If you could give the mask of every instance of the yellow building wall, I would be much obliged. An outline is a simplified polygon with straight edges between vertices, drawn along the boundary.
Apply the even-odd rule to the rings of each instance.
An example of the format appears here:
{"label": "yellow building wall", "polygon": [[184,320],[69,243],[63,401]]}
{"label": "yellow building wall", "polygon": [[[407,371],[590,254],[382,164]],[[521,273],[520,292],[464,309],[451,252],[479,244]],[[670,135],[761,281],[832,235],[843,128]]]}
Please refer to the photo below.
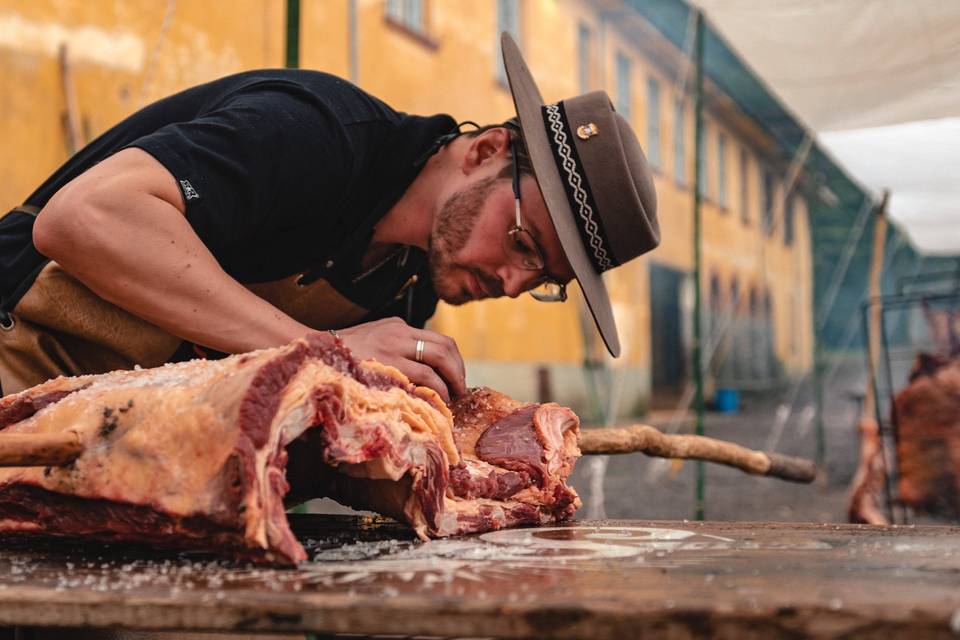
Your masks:
{"label": "yellow building wall", "polygon": [[80,116],[88,141],[147,103],[182,89],[238,71],[282,64],[283,4],[275,0],[237,0],[229,2],[168,2],[160,0],[0,0],[0,117],[0,206],[5,210],[19,203],[69,156],[63,124],[66,106],[64,85],[58,55],[59,46],[65,43]]}
{"label": "yellow building wall", "polygon": [[[0,210],[16,205],[69,156],[62,122],[66,103],[57,47],[66,42],[79,112],[89,139],[149,102],[189,86],[245,69],[283,65],[285,4],[282,0],[246,0],[190,2],[161,0],[0,0],[0,163]],[[577,28],[581,21],[593,32],[591,83],[615,96],[615,53],[620,50],[631,59],[633,124],[642,142],[646,140],[646,77],[660,81],[661,168],[655,176],[663,244],[654,252],[606,275],[619,323],[625,356],[616,364],[649,369],[650,313],[648,264],[651,260],[688,272],[692,269],[693,111],[688,99],[686,113],[686,184],[678,185],[674,177],[673,102],[678,96],[676,79],[648,61],[591,0],[521,0],[520,43],[547,102],[578,93]],[[496,78],[496,1],[426,1],[426,37],[415,36],[386,20],[381,0],[358,0],[357,84],[401,110],[418,113],[450,112],[455,118],[497,123],[514,114],[510,94]],[[759,159],[750,140],[741,140],[707,110],[710,189],[704,204],[704,283],[716,272],[726,288],[736,276],[744,299],[752,286],[772,293],[776,354],[793,372],[809,368],[812,357],[812,270],[805,204],[798,205],[794,246],[784,247],[781,225],[770,237],[761,232]],[[453,308],[442,305],[431,326],[455,337],[467,359],[577,365],[588,355],[584,350],[583,325],[576,287],[569,304],[548,306],[529,299],[492,301]],[[350,73],[347,0],[303,0],[302,7],[301,65],[346,76]],[[724,212],[716,205],[716,132],[727,132],[728,206]],[[740,221],[739,149],[750,148],[749,223]]]}

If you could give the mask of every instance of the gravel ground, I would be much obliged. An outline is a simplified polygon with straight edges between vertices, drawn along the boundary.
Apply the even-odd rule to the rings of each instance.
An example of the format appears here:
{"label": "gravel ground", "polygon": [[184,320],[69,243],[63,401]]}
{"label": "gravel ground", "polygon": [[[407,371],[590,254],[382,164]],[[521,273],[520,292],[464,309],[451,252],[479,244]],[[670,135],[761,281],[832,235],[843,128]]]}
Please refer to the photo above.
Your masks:
{"label": "gravel ground", "polygon": [[[847,489],[856,467],[858,442],[852,414],[847,422],[828,423],[826,469],[815,484],[802,485],[771,478],[753,476],[721,465],[707,464],[705,480],[705,518],[711,520],[736,520],[846,522]],[[593,475],[602,470],[603,460],[586,457],[579,462],[570,481],[584,500],[584,508],[577,514],[582,518],[691,519],[695,517],[695,477],[697,462],[676,462],[659,460],[638,454],[608,457],[602,489],[598,492]],[[731,441],[765,451],[774,412],[755,410],[733,416],[707,414],[704,431],[709,436]],[[789,425],[774,450],[784,453],[813,459],[815,455],[815,439],[812,427],[803,433]],[[687,421],[678,433],[693,433],[692,421]],[[656,420],[648,420],[663,428]]]}
{"label": "gravel ground", "polygon": [[[825,399],[825,463],[815,484],[803,485],[766,477],[751,476],[738,470],[715,464],[706,464],[705,495],[705,519],[722,520],[812,522],[847,522],[847,491],[858,464],[859,438],[856,428],[858,409],[849,393],[863,389],[862,374],[855,366],[849,371],[841,371]],[[695,461],[666,461],[639,454],[608,456],[604,480],[600,486],[594,476],[605,462],[590,456],[580,460],[570,481],[584,500],[584,507],[578,513],[579,518],[695,519]],[[772,436],[780,397],[775,396],[754,400],[740,413],[733,415],[707,412],[704,434],[760,450],[768,450],[814,459],[816,454],[816,434],[812,419],[812,399],[802,394],[778,438]],[[671,413],[658,411],[643,420],[667,432],[671,430]],[[694,433],[693,415],[688,415],[672,427],[676,433]]]}

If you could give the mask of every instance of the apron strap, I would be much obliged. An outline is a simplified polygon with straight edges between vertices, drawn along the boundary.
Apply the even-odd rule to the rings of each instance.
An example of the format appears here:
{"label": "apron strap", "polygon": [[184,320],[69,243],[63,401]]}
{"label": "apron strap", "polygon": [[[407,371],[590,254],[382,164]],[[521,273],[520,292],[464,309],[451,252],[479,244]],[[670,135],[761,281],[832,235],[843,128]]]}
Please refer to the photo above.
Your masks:
{"label": "apron strap", "polygon": [[[5,299],[0,295],[0,330],[9,330],[13,328],[14,321],[10,313],[18,300],[29,287],[39,272],[46,264],[49,260],[44,260],[42,264],[38,268],[31,272],[25,282],[18,286],[9,299]],[[7,215],[15,213],[20,213],[35,217],[39,214],[40,207],[26,204],[15,207],[9,211]]]}

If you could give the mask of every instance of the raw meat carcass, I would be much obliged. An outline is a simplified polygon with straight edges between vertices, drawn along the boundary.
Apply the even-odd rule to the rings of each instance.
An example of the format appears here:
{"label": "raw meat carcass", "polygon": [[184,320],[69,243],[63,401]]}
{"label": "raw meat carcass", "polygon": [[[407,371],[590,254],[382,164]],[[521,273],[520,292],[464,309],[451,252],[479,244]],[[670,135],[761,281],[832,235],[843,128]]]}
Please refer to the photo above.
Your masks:
{"label": "raw meat carcass", "polygon": [[137,541],[157,545],[211,550],[254,561],[287,564],[305,559],[305,552],[288,527],[284,502],[328,495],[355,507],[378,511],[409,523],[421,538],[481,531],[518,524],[551,522],[570,517],[580,502],[564,482],[577,457],[578,420],[570,410],[552,404],[522,406],[492,391],[476,392],[456,405],[458,424],[434,391],[412,385],[399,371],[372,361],[357,362],[333,336],[317,334],[282,347],[233,356],[219,361],[195,361],[151,369],[57,379],[0,400],[0,428],[6,432],[35,433],[73,430],[83,445],[83,454],[68,466],[0,469],[0,531]]}
{"label": "raw meat carcass", "polygon": [[[938,352],[950,356],[960,356],[960,310],[953,308],[936,308],[926,300],[922,304],[924,314],[930,334],[931,341]],[[923,356],[930,357],[930,353]]]}
{"label": "raw meat carcass", "polygon": [[[575,491],[564,483],[580,454],[578,446],[579,420],[571,410],[552,403],[525,405],[493,390],[478,387],[454,403],[452,434],[458,458],[429,457],[422,468],[415,468],[398,482],[377,477],[341,464],[316,470],[316,452],[324,449],[324,431],[310,432],[289,447],[291,457],[289,474],[294,502],[306,497],[327,496],[354,508],[374,511],[410,523],[421,537],[466,534],[526,524],[538,524],[562,521],[572,516],[581,503]],[[411,497],[421,491],[420,507],[410,510]],[[418,473],[430,480],[418,484]]]}
{"label": "raw meat carcass", "polygon": [[879,507],[886,477],[880,439],[879,426],[875,420],[868,418],[862,418],[858,425],[860,436],[860,458],[858,468],[851,483],[851,490],[848,508],[848,522],[862,524],[884,525],[890,524]]}
{"label": "raw meat carcass", "polygon": [[899,492],[901,501],[916,510],[952,518],[960,518],[960,357],[951,359],[929,354],[920,354],[914,365],[909,385],[895,396],[895,415],[898,432],[897,454],[899,477]]}
{"label": "raw meat carcass", "polygon": [[581,452],[577,444],[579,420],[572,411],[553,403],[525,405],[489,388],[477,388],[454,403],[454,439],[461,456],[460,463],[450,469],[453,494],[462,498],[509,499],[537,507],[552,519],[561,520],[571,517],[580,504],[578,496],[565,482]]}

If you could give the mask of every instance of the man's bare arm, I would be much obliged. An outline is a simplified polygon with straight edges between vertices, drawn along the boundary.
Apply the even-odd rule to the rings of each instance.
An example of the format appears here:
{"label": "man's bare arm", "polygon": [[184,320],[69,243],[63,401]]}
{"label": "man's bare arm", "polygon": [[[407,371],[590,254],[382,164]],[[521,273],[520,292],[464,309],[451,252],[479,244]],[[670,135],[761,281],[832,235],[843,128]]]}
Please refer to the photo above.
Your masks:
{"label": "man's bare arm", "polygon": [[34,226],[34,243],[40,252],[54,260],[101,297],[178,336],[213,349],[233,353],[283,344],[311,330],[252,293],[225,272],[185,219],[185,207],[174,177],[158,161],[142,150],[132,148],[118,152],[74,179],[58,192],[41,211]]}

